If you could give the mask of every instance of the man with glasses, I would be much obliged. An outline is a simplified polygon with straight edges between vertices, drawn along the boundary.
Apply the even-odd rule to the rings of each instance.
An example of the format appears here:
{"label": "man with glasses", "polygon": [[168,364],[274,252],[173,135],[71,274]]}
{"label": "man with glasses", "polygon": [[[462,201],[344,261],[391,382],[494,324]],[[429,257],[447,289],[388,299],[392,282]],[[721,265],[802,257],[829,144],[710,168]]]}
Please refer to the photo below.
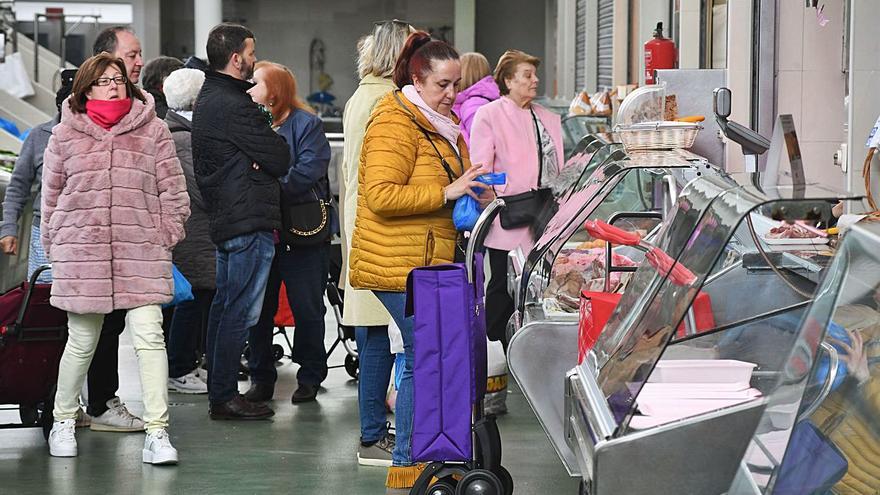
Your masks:
{"label": "man with glasses", "polygon": [[212,419],[233,420],[266,419],[275,413],[265,404],[248,402],[238,393],[237,378],[241,355],[249,329],[258,322],[275,249],[275,230],[281,229],[280,186],[278,178],[287,174],[290,160],[289,147],[283,138],[272,130],[268,121],[246,91],[255,85],[247,81],[253,76],[256,60],[254,34],[244,26],[221,23],[210,31],[207,43],[208,62],[212,70],[207,72],[194,112],[192,124],[192,145],[195,175],[211,222],[211,238],[217,247],[216,295],[211,306],[206,346],[208,365],[209,414]]}

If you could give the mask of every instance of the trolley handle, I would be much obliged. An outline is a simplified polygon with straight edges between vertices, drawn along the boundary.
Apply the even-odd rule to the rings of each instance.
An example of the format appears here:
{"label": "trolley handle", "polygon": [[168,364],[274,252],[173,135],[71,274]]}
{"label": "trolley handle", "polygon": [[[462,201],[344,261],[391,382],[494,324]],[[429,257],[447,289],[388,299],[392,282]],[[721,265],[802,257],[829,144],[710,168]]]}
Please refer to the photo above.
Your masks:
{"label": "trolley handle", "polygon": [[43,272],[51,269],[51,264],[43,264],[36,268],[28,281],[23,300],[18,312],[16,319],[13,324],[7,327],[7,332],[13,336],[17,336],[21,330],[32,295],[38,278]]}

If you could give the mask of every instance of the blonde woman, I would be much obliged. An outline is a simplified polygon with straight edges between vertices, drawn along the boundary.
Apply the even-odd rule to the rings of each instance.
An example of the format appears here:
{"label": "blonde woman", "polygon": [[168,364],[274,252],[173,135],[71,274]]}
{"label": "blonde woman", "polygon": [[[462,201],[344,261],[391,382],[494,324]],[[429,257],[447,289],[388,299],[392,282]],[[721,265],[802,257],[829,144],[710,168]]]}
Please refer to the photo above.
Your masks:
{"label": "blonde woman", "polygon": [[358,46],[358,70],[361,80],[355,93],[346,103],[343,120],[344,137],[343,180],[341,187],[343,202],[342,222],[345,242],[343,269],[345,276],[345,299],[343,323],[355,327],[360,367],[359,382],[360,443],[357,456],[359,464],[371,466],[390,466],[396,437],[387,430],[385,398],[395,356],[391,354],[387,327],[391,317],[371,291],[353,289],[348,282],[348,252],[354,230],[358,196],[358,165],[368,120],[373,110],[382,98],[396,88],[391,76],[397,59],[409,34],[415,30],[406,23],[399,21],[384,21],[376,24],[372,33],[361,40]]}

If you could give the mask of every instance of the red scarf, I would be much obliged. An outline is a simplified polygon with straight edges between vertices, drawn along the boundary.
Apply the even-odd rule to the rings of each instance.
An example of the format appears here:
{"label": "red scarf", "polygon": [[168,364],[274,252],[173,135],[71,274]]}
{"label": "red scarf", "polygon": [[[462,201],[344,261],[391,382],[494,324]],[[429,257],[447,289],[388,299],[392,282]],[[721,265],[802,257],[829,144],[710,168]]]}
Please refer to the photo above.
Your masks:
{"label": "red scarf", "polygon": [[94,122],[106,130],[109,130],[123,118],[130,110],[132,106],[132,101],[130,97],[125,99],[109,100],[88,100],[86,103],[86,113]]}

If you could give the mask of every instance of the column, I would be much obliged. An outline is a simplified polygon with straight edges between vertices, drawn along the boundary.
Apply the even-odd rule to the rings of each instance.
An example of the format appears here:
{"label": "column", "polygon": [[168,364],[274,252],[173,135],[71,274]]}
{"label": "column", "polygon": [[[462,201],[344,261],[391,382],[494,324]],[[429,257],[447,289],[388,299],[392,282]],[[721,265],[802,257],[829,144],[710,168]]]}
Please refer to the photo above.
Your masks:
{"label": "column", "polygon": [[196,0],[194,3],[194,10],[195,24],[194,28],[195,50],[196,56],[207,61],[206,45],[209,33],[212,28],[222,22],[222,0]]}
{"label": "column", "polygon": [[454,13],[454,42],[455,46],[460,53],[471,52],[475,50],[476,7],[476,0],[455,0]]}

